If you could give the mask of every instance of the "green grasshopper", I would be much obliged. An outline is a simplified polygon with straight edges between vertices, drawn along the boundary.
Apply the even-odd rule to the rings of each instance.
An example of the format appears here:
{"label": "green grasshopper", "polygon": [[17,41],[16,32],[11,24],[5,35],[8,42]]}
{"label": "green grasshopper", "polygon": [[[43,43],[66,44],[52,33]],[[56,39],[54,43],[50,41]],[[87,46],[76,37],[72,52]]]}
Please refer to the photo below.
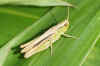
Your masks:
{"label": "green grasshopper", "polygon": [[33,55],[48,48],[51,47],[51,56],[52,54],[52,45],[55,41],[56,43],[56,39],[57,41],[62,35],[66,37],[73,37],[67,34],[64,33],[68,30],[69,24],[69,6],[68,9],[68,15],[67,19],[66,19],[60,23],[54,26],[49,29],[44,33],[40,36],[36,38],[33,40],[32,40],[29,42],[25,44],[20,46],[20,47],[24,49],[21,50],[21,53],[25,53],[24,56],[26,58],[28,58]]}

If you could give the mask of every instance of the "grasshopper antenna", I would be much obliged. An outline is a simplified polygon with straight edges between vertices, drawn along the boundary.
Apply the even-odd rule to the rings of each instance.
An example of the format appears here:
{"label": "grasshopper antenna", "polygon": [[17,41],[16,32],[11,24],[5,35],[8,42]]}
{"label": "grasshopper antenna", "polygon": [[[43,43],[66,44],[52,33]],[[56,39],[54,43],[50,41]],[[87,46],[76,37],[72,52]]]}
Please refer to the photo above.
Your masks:
{"label": "grasshopper antenna", "polygon": [[69,21],[69,6],[68,9],[67,21]]}

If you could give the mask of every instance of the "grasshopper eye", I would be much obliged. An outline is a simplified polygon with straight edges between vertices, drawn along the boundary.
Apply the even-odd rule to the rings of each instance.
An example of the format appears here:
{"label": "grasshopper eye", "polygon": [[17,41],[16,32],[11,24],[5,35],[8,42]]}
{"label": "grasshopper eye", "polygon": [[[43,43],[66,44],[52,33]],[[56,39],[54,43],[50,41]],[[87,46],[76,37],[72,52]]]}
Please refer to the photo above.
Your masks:
{"label": "grasshopper eye", "polygon": [[64,26],[67,26],[69,24],[65,23]]}

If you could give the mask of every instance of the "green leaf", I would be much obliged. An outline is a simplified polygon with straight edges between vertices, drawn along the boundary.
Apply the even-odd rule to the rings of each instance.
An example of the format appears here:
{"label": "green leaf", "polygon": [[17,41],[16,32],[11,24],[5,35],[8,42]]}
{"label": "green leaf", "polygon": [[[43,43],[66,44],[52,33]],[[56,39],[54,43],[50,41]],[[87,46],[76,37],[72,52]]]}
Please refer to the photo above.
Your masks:
{"label": "green leaf", "polygon": [[[91,50],[88,50],[88,52],[85,57],[81,65],[85,62],[86,62],[86,59],[91,56],[89,56],[89,55],[95,47],[95,46],[97,42],[100,38],[100,34],[99,32],[98,36],[93,43],[92,47],[91,45]],[[93,22],[97,22],[99,23],[100,19],[99,20],[100,16],[100,11],[99,11],[96,16],[97,17],[93,18]],[[99,28],[95,29],[96,30],[100,28],[98,27]],[[93,24],[94,24],[95,23],[93,23]],[[100,30],[98,30],[98,31],[99,31]],[[94,31],[94,32],[95,32],[96,31]],[[95,56],[95,55],[94,54],[94,56]],[[92,65],[91,64],[91,66],[92,66]]]}
{"label": "green leaf", "polygon": [[14,4],[19,5],[26,5],[39,6],[47,6],[45,7],[50,6],[71,6],[73,5],[69,3],[61,0],[4,0],[0,1],[1,6],[3,4],[11,4],[16,5]]}
{"label": "green leaf", "polygon": [[[99,39],[100,33],[99,29],[100,27],[100,22],[99,1],[97,0],[88,0],[81,1],[75,0],[77,1],[72,1],[72,2],[77,4],[78,8],[71,8],[70,11],[70,27],[67,33],[75,36],[79,38],[78,39],[74,39],[61,37],[53,46],[53,56],[50,56],[50,51],[49,47],[48,49],[33,56],[28,59],[24,59],[23,56],[22,54],[21,56],[19,45],[20,45],[29,41],[33,39],[37,36],[42,34],[44,32],[49,28],[54,25],[65,19],[66,15],[66,7],[43,8],[29,7],[10,6],[4,6],[0,7],[0,46],[0,66],[39,66],[78,66],[82,64],[83,64],[85,57],[90,53],[88,52],[93,50],[92,49],[95,45],[98,39]],[[50,14],[52,13],[53,15]],[[55,20],[56,18],[56,22]]]}
{"label": "green leaf", "polygon": [[[35,23],[33,22],[33,24],[28,27],[26,29],[24,29],[24,31],[22,33],[20,33],[17,35],[11,40],[7,42],[7,44],[3,46],[2,48],[0,49],[0,58],[3,60],[0,60],[0,63],[2,65],[7,57],[9,53],[10,52],[12,47],[14,47],[14,46],[21,44],[24,41],[27,39],[37,34],[36,33],[40,32],[42,26],[42,31],[44,29],[44,27],[48,26],[48,22],[51,22],[52,21],[52,23],[54,22],[54,19],[50,13],[48,13],[42,17],[38,20]],[[56,10],[59,10],[59,8],[53,9],[52,12],[56,13]],[[60,8],[60,9],[64,9],[64,8]],[[36,29],[37,26],[39,27]],[[11,12],[8,12],[8,13],[11,13]],[[21,26],[23,26],[23,24]],[[46,25],[44,26],[44,25]],[[37,29],[39,29],[37,30]],[[35,30],[33,31],[33,30]],[[9,11],[9,10],[8,10]],[[15,13],[14,13],[15,14]],[[63,15],[63,14],[62,14]],[[63,16],[62,16],[63,17]],[[32,20],[32,19],[31,19]],[[50,23],[49,24],[50,24]],[[19,49],[19,48],[18,49]]]}
{"label": "green leaf", "polygon": [[99,59],[100,53],[100,39],[99,39],[96,44],[96,45],[92,50],[90,54],[88,56],[86,60],[83,65],[84,66],[99,66],[100,64],[100,57]]}

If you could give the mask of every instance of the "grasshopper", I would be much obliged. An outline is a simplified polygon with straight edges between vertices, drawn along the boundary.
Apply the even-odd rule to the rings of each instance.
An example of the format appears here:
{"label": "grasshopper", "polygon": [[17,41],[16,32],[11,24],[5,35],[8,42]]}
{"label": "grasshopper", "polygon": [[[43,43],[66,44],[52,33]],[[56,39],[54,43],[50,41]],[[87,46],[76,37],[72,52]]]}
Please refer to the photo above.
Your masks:
{"label": "grasshopper", "polygon": [[52,44],[62,36],[62,35],[66,37],[73,37],[67,34],[64,33],[68,30],[69,24],[69,6],[68,9],[68,15],[67,19],[66,19],[58,24],[54,26],[49,29],[44,33],[40,36],[36,38],[33,40],[32,40],[29,42],[25,44],[20,46],[20,47],[24,49],[21,50],[21,53],[25,53],[24,56],[26,58],[28,58],[33,55],[40,52],[41,51],[42,51],[50,47],[51,47],[51,56],[52,54]]}

